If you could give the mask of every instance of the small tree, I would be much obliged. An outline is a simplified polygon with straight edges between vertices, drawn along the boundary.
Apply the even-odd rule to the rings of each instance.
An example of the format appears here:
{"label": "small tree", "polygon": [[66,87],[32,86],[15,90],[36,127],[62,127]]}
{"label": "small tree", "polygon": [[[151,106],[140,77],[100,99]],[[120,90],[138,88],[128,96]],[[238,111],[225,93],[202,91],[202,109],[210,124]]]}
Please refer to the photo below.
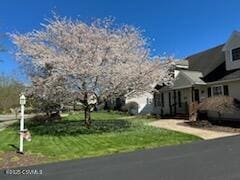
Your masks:
{"label": "small tree", "polygon": [[240,110],[240,102],[232,97],[228,96],[212,96],[214,97],[205,98],[199,105],[198,110],[201,111],[213,111],[218,113],[218,119],[220,120],[222,114],[225,113],[233,113]]}
{"label": "small tree", "polygon": [[150,90],[152,84],[164,82],[166,84],[170,83],[172,79],[172,71],[170,71],[171,63],[162,62],[159,58],[150,58],[146,40],[138,29],[131,26],[125,25],[120,26],[114,23],[111,19],[107,18],[103,20],[98,19],[89,24],[76,20],[54,16],[53,19],[47,21],[47,24],[43,24],[43,28],[39,31],[35,30],[32,32],[25,34],[16,33],[11,35],[14,43],[17,47],[16,55],[18,60],[24,67],[27,73],[32,80],[32,94],[44,99],[54,102],[60,103],[67,99],[73,100],[73,94],[78,93],[77,99],[85,106],[85,122],[89,128],[91,121],[90,113],[97,100],[113,98],[118,97],[132,90],[145,91]]}

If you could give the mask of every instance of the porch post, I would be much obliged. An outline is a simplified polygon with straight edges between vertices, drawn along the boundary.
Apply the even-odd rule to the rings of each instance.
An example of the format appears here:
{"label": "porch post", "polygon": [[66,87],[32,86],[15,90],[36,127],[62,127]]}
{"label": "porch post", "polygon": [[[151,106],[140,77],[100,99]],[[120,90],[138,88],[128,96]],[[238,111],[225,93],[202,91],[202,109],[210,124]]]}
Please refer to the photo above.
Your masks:
{"label": "porch post", "polygon": [[192,102],[194,102],[194,87],[191,88],[192,98]]}

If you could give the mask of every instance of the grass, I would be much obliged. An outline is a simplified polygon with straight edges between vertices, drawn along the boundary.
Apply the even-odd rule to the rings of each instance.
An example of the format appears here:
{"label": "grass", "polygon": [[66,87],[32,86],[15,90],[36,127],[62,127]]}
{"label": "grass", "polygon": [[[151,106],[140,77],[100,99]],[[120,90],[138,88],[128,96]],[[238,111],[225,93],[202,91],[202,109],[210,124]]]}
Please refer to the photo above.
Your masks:
{"label": "grass", "polygon": [[[34,123],[28,120],[25,125],[30,131],[32,135],[32,142],[24,142],[24,149],[29,154],[34,154],[47,157],[47,162],[72,159],[76,159],[111,154],[121,152],[127,152],[141,149],[152,148],[169,145],[186,143],[198,140],[201,138],[195,136],[153,127],[144,124],[150,119],[138,118],[130,118],[117,113],[109,113],[100,112],[96,113],[93,113],[93,123],[90,129],[85,128],[83,118],[83,114],[75,114],[67,116],[58,122],[38,123]],[[19,126],[17,123],[0,132],[0,150],[4,152],[15,151],[10,144],[17,146],[19,141],[18,130]]]}

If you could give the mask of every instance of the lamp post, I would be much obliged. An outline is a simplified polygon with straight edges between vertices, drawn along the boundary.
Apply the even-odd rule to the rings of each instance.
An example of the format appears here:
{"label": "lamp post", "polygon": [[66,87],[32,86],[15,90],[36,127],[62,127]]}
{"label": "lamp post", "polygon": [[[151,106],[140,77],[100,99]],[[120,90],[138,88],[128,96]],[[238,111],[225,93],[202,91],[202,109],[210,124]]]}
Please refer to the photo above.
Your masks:
{"label": "lamp post", "polygon": [[26,130],[24,130],[24,106],[26,103],[26,97],[22,94],[20,98],[21,112],[20,128],[20,142],[19,153],[23,154],[23,138],[25,137],[23,137]]}

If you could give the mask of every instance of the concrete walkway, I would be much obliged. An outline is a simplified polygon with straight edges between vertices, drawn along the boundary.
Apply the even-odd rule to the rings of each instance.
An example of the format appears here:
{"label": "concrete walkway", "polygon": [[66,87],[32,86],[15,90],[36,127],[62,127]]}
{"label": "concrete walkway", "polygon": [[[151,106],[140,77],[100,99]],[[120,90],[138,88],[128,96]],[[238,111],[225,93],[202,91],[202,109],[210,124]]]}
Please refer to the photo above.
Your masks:
{"label": "concrete walkway", "polygon": [[223,132],[208,130],[197,128],[195,128],[188,126],[182,124],[187,120],[166,119],[162,119],[164,120],[160,120],[149,123],[150,125],[161,128],[172,130],[189,134],[195,135],[207,140],[208,139],[212,139],[224,137],[230,136],[239,135],[240,133],[235,133]]}

